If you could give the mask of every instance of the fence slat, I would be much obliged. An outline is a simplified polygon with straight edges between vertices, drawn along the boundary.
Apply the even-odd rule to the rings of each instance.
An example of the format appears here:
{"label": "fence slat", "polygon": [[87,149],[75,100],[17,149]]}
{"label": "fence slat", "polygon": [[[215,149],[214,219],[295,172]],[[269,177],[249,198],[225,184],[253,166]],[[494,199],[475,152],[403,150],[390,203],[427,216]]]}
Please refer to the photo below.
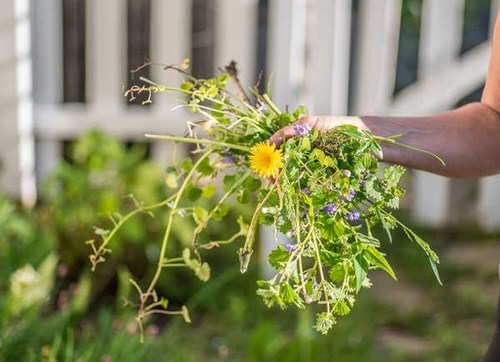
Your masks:
{"label": "fence slat", "polygon": [[498,231],[500,228],[500,209],[499,205],[500,195],[500,174],[495,176],[487,177],[480,180],[480,190],[478,206],[479,212],[479,224],[488,231]]}
{"label": "fence slat", "polygon": [[87,36],[87,59],[86,63],[87,67],[87,99],[92,108],[106,110],[106,113],[113,113],[124,107],[123,92],[122,88],[126,79],[126,38],[127,34],[126,27],[126,11],[127,1],[121,0],[88,0],[87,5],[87,16],[86,20]]}
{"label": "fence slat", "polygon": [[[33,94],[34,102],[40,104],[57,105],[63,100],[63,67],[62,36],[63,32],[62,21],[62,0],[47,0],[43,2],[39,1],[32,2],[33,10],[33,26],[37,30],[33,32],[33,56],[36,60],[33,64]],[[35,142],[36,158],[36,178],[38,187],[47,176],[53,173],[62,158],[62,146],[59,139],[52,138],[37,138]]]}
{"label": "fence slat", "polygon": [[[192,0],[152,0],[151,7],[151,60],[156,63],[165,64],[178,64],[185,58],[190,58],[191,52],[191,18]],[[147,132],[155,133],[182,134],[187,120],[193,117],[183,110],[171,111],[172,107],[176,105],[175,98],[167,94],[156,94],[154,100],[153,111],[158,122],[157,133],[148,127]],[[151,142],[151,155],[160,165],[165,165],[171,161],[171,156],[175,146],[171,142]],[[154,81],[160,84],[177,87],[182,80],[175,71],[165,71],[162,67],[154,66],[151,70],[151,74]],[[181,145],[177,145],[177,151],[180,158],[185,154]]]}
{"label": "fence slat", "polygon": [[306,20],[307,8],[306,0],[270,0],[269,3],[268,52],[268,73],[272,78],[272,84],[273,98],[277,105],[282,108],[286,105],[290,105],[292,109],[298,104],[302,96],[305,73]]}
{"label": "fence slat", "polygon": [[33,112],[31,58],[30,4],[29,0],[19,0],[17,1],[4,1],[0,3],[0,28],[2,29],[0,43],[0,77],[7,86],[0,89],[0,102],[2,109],[0,116],[0,154],[4,167],[4,173],[2,177],[2,190],[11,195],[21,197],[22,202],[26,205],[32,205],[36,198],[36,191],[34,169]]}
{"label": "fence slat", "polygon": [[239,77],[244,87],[254,86],[255,80],[256,52],[257,41],[256,37],[257,33],[257,20],[258,0],[216,0],[215,5],[215,54],[214,65],[216,74],[218,68],[226,66],[232,60],[237,61],[239,72]]}
{"label": "fence slat", "polygon": [[[190,58],[191,52],[191,16],[192,0],[152,0],[151,7],[151,61],[163,64],[179,64],[185,58]],[[166,85],[175,86],[180,82],[180,78],[176,72],[163,70],[161,67],[153,67],[151,73],[155,82]],[[161,101],[154,104],[155,111],[164,112],[171,109],[172,104],[167,97],[162,97]]]}
{"label": "fence slat", "polygon": [[391,103],[394,86],[396,71],[401,8],[401,0],[380,0],[378,1],[364,1],[360,2],[359,19],[359,29],[357,49],[357,62],[356,66],[357,74],[355,81],[355,97],[354,110],[356,114],[364,114],[371,113],[380,114]]}
{"label": "fence slat", "polygon": [[[453,62],[460,52],[464,4],[464,0],[425,0],[423,4],[419,59],[419,77],[432,76]],[[417,222],[434,227],[443,227],[449,221],[450,179],[424,172],[416,171],[413,176],[413,189],[414,195],[413,216]],[[435,105],[441,108],[432,111],[445,111],[453,105],[449,101]],[[423,109],[419,104],[420,113]],[[407,113],[413,110],[406,109]]]}
{"label": "fence slat", "polygon": [[443,104],[448,105],[455,103],[465,95],[474,90],[478,89],[485,81],[488,67],[488,60],[491,49],[490,44],[487,42],[477,46],[463,55],[461,59],[456,59],[452,62],[447,64],[446,68],[436,73],[433,73],[418,80],[418,82],[408,87],[400,92],[386,113],[390,115],[415,114],[426,114],[441,111]]}
{"label": "fence slat", "polygon": [[308,72],[307,93],[308,104],[312,106],[309,111],[315,114],[332,114],[343,115],[347,114],[349,82],[350,40],[351,26],[351,0],[317,0],[311,2],[308,20],[308,31],[309,59],[307,67]]}

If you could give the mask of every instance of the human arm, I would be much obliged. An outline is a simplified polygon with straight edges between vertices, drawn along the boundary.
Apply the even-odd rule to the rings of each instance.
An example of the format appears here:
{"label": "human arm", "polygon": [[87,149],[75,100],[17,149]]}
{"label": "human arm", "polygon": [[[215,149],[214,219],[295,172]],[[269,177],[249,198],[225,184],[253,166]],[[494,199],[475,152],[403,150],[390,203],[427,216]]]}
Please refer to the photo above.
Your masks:
{"label": "human arm", "polygon": [[[400,142],[432,152],[444,160],[445,167],[438,160],[427,154],[410,150],[392,144],[383,144],[384,161],[431,172],[450,177],[473,178],[500,173],[500,20],[496,21],[492,51],[486,84],[481,101],[476,103],[472,103],[451,111],[433,115],[420,117],[395,117],[373,116],[349,117],[319,116],[312,116],[301,118],[298,123],[307,124],[312,128],[320,130],[326,130],[342,124],[352,124],[361,129],[367,129],[376,135],[385,137],[397,134],[401,134]],[[272,142],[279,143],[283,138],[288,138],[294,135],[293,126],[289,126],[278,132],[271,138]]]}

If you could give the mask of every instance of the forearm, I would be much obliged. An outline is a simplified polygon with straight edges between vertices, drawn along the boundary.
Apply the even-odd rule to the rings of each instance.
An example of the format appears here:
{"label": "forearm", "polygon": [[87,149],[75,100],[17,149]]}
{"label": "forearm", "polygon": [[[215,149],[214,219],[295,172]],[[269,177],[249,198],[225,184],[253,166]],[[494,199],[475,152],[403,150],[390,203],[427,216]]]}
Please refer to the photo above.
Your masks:
{"label": "forearm", "polygon": [[431,172],[450,177],[473,178],[500,173],[500,115],[488,106],[482,103],[473,103],[452,111],[436,115],[421,117],[390,117],[368,116],[360,117],[363,122],[372,133],[380,136],[403,135],[397,140],[403,143],[432,152],[444,160],[445,167],[435,158],[427,154],[408,149],[395,145],[383,144],[384,161]]}

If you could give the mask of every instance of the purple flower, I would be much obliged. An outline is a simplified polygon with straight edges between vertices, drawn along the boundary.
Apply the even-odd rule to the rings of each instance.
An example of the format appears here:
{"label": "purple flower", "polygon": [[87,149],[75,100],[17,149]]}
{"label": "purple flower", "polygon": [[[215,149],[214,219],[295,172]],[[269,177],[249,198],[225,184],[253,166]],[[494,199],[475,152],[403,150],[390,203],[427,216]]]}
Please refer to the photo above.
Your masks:
{"label": "purple flower", "polygon": [[362,179],[359,181],[359,185],[361,186],[364,186],[366,182],[364,179]]}
{"label": "purple flower", "polygon": [[360,217],[360,213],[357,211],[353,211],[355,212],[347,212],[346,216],[344,217],[349,221],[354,221],[359,219]]}
{"label": "purple flower", "polygon": [[350,189],[348,195],[346,199],[350,202],[353,201],[354,197],[356,196],[356,192],[354,190]]}
{"label": "purple flower", "polygon": [[295,124],[293,127],[294,131],[296,136],[308,136],[311,130],[311,128],[309,125],[305,124],[304,125],[300,124]]}
{"label": "purple flower", "polygon": [[338,205],[330,202],[325,205],[323,209],[324,212],[330,215],[334,215],[338,208]]}
{"label": "purple flower", "polygon": [[285,244],[285,246],[284,246],[287,251],[291,253],[295,251],[297,249],[297,245],[295,244]]}
{"label": "purple flower", "polygon": [[345,201],[350,202],[352,202],[355,196],[356,196],[356,192],[354,190],[350,189],[347,197],[341,195],[339,198],[341,202],[342,201],[345,202]]}
{"label": "purple flower", "polygon": [[226,156],[222,158],[222,163],[225,164],[234,164],[236,161],[234,157],[232,156]]}
{"label": "purple flower", "polygon": [[301,189],[302,192],[307,195],[310,195],[311,192],[309,188],[307,187],[305,187]]}

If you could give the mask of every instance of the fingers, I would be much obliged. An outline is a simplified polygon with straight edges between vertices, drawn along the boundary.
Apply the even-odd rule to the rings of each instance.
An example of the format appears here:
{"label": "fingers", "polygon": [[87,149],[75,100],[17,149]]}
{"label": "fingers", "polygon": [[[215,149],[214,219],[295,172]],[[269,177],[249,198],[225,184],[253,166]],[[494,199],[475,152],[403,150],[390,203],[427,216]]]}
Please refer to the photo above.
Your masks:
{"label": "fingers", "polygon": [[294,136],[295,134],[294,128],[293,128],[295,123],[285,127],[278,131],[269,138],[271,144],[275,144],[277,148],[281,145],[283,141],[288,139]]}
{"label": "fingers", "polygon": [[317,121],[316,117],[306,116],[301,118],[295,122],[285,127],[278,131],[273,135],[269,139],[270,143],[275,145],[279,148],[283,141],[288,139],[297,135],[297,125],[307,126],[309,130],[315,128],[316,121]]}

